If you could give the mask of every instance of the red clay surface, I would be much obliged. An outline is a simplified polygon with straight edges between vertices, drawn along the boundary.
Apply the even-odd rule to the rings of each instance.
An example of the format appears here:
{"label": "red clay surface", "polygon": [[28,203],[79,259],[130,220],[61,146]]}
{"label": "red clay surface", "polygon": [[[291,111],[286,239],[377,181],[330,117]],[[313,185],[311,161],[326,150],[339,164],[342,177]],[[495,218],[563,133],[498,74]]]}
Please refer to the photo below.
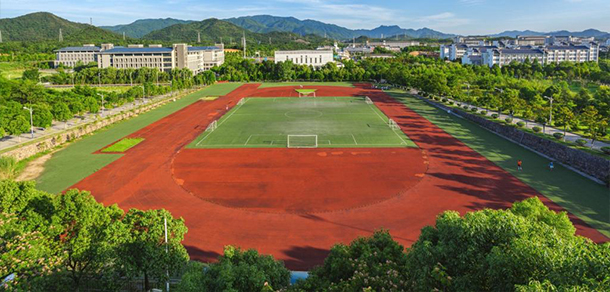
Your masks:
{"label": "red clay surface", "polygon": [[[384,113],[399,123],[402,129],[422,150],[411,158],[428,165],[423,177],[412,177],[419,171],[406,164],[402,193],[392,196],[390,191],[380,191],[377,199],[368,192],[356,190],[352,186],[340,188],[341,182],[356,183],[381,190],[401,187],[394,177],[370,177],[370,163],[359,164],[342,156],[315,157],[318,168],[307,160],[308,152],[297,153],[288,149],[242,149],[236,150],[182,149],[205,129],[208,123],[223,114],[227,104],[233,105],[242,97],[298,96],[294,87],[256,89],[258,84],[247,84],[214,101],[199,101],[131,135],[146,139],[123,156],[72,187],[91,191],[98,201],[108,204],[116,203],[122,208],[166,208],[175,216],[184,218],[189,229],[184,243],[193,259],[208,261],[215,259],[226,244],[256,249],[284,261],[289,269],[304,270],[321,263],[334,243],[348,243],[358,236],[366,236],[380,228],[388,228],[397,241],[408,247],[416,240],[422,227],[433,224],[436,215],[446,210],[455,210],[461,213],[488,208],[507,208],[515,201],[538,195],[553,210],[563,209],[425,119],[380,91],[361,84],[354,88],[319,86],[304,86],[317,89],[316,96],[369,96]],[[607,241],[606,237],[574,216],[570,216],[579,234],[598,242]],[[299,163],[307,167],[302,170],[308,180],[301,180],[292,176]],[[315,149],[319,152],[359,151],[364,149]],[[372,160],[386,149],[365,149],[371,152]],[[279,168],[287,159],[291,160],[292,168]],[[321,158],[337,159],[337,166]],[[342,199],[328,202],[327,195]],[[226,155],[226,165],[222,166],[221,154]],[[291,204],[301,200],[301,209]],[[333,188],[331,195],[324,187]],[[260,170],[248,169],[251,164]],[[271,168],[261,172],[265,165]],[[337,170],[345,174],[342,179]],[[205,176],[213,175],[215,180]]]}
{"label": "red clay surface", "polygon": [[175,181],[196,197],[224,206],[254,211],[278,213],[317,213],[365,207],[397,196],[410,189],[422,179],[427,168],[420,149],[410,148],[364,149],[284,149],[183,149],[176,157],[173,164]]}

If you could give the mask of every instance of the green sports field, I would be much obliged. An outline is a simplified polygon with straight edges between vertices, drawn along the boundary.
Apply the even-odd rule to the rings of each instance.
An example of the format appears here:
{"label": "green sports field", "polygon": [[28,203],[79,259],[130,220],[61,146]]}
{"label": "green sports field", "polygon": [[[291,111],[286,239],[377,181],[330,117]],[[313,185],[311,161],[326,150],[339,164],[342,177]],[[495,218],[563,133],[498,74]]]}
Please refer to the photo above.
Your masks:
{"label": "green sports field", "polygon": [[308,86],[335,86],[350,87],[354,87],[354,85],[350,82],[270,82],[263,83],[258,87],[261,88],[278,87],[287,86],[301,86],[299,85]]}
{"label": "green sports field", "polygon": [[373,104],[366,103],[363,97],[307,97],[303,98],[246,98],[242,104],[237,105],[217,121],[217,128],[207,130],[186,147],[193,148],[281,148],[288,147],[288,140],[291,139],[290,146],[335,148],[342,147],[417,147],[400,129],[393,129],[389,126],[387,117]]}

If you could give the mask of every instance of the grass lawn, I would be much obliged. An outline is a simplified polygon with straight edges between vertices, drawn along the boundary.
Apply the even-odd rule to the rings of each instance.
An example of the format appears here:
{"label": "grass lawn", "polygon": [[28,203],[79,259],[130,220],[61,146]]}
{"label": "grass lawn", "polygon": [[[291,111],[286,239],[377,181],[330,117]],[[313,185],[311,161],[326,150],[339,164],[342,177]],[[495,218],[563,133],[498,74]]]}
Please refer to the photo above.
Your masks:
{"label": "grass lawn", "polygon": [[160,119],[189,105],[206,96],[215,96],[226,95],[242,84],[239,83],[219,83],[196,92],[133,118],[110,126],[92,135],[87,136],[70,144],[66,148],[55,153],[51,159],[45,164],[45,169],[37,181],[39,189],[53,193],[57,193],[64,190],[86,177],[119,158],[123,154],[91,154],[94,152]]}
{"label": "grass lawn", "polygon": [[297,86],[301,85],[306,86],[335,86],[350,87],[354,87],[354,85],[350,82],[307,82],[303,81],[305,82],[267,82],[263,83],[258,87],[261,88],[275,87],[288,86]]}
{"label": "grass lawn", "polygon": [[[327,97],[305,98],[247,98],[242,105],[238,105],[218,120],[216,129],[205,131],[187,147],[194,148],[286,148],[289,135],[317,135],[317,147],[416,147],[401,130],[389,128],[388,119],[375,105],[366,103],[362,97]],[[314,146],[316,137],[308,137],[290,136],[292,147],[301,139],[302,146]]]}
{"label": "grass lawn", "polygon": [[[549,160],[494,134],[473,123],[446,113],[402,91],[396,90],[391,90],[387,92],[430,121],[513,175],[567,210],[580,218],[607,236],[610,236],[610,192],[603,186],[593,182],[570,170],[557,164],[553,173],[547,169]],[[523,161],[523,171],[517,171],[515,166],[518,159]]]}
{"label": "grass lawn", "polygon": [[[94,87],[97,91],[102,92],[112,92],[123,93],[127,91],[133,87],[129,86],[106,86],[104,87]],[[73,87],[62,87],[58,88],[49,88],[58,91],[68,91],[73,89]]]}
{"label": "grass lawn", "polygon": [[17,79],[22,77],[23,71],[25,71],[26,67],[27,66],[23,63],[19,62],[0,62],[0,75],[1,75],[8,79]]}
{"label": "grass lawn", "polygon": [[124,152],[130,149],[138,144],[144,140],[143,138],[125,138],[114,144],[102,150],[101,152]]}

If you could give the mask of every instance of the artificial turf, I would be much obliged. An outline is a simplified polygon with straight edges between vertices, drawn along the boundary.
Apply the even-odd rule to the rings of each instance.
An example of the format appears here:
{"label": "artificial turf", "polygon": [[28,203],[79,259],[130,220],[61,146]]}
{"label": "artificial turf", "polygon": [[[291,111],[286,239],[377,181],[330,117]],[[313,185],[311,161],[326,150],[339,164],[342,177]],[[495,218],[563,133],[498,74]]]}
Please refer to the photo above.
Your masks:
{"label": "artificial turf", "polygon": [[242,105],[238,105],[218,120],[216,130],[207,130],[186,147],[193,148],[287,148],[287,135],[317,135],[318,147],[322,148],[353,147],[417,147],[400,129],[392,129],[388,124],[388,119],[375,105],[366,103],[363,97],[305,97],[301,98],[247,98]]}
{"label": "artificial turf", "polygon": [[124,152],[135,146],[144,140],[143,138],[125,138],[114,144],[102,150],[101,152],[112,152],[117,153]]}
{"label": "artificial turf", "polygon": [[206,96],[217,96],[226,95],[241,85],[241,83],[220,83],[205,88],[145,113],[106,128],[72,143],[62,150],[55,153],[51,159],[45,163],[44,170],[37,180],[37,187],[42,190],[53,193],[57,193],[67,188],[121,157],[123,154],[92,154],[96,151],[126,136],[155,122],[160,119],[189,105]]}
{"label": "artificial turf", "polygon": [[350,82],[271,82],[267,83],[263,83],[258,87],[261,88],[277,87],[290,86],[301,86],[299,85],[308,86],[335,86],[350,87],[354,87],[354,85]]}
{"label": "artificial turf", "polygon": [[[388,90],[389,94],[407,106],[488,159],[581,219],[607,236],[610,236],[610,193],[607,188],[592,181],[560,165],[556,165],[555,169],[551,172],[548,168],[549,160],[501,137],[486,130],[474,123],[454,116],[400,90]],[[518,159],[523,160],[523,171],[518,171],[515,164]]]}

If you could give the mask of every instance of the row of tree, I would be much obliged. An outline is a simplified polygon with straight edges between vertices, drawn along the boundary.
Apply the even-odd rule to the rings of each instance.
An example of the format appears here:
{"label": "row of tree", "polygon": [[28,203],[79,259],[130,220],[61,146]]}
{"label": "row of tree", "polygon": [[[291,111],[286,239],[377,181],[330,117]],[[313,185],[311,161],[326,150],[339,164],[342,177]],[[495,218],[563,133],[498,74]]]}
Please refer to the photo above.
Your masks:
{"label": "row of tree", "polygon": [[269,61],[258,63],[243,59],[236,55],[230,56],[222,66],[213,69],[221,80],[238,81],[281,81],[304,80],[333,81],[386,81],[393,84],[417,88],[432,95],[447,96],[457,100],[519,116],[545,124],[549,124],[549,115],[553,98],[553,118],[552,125],[577,130],[584,128],[595,139],[606,134],[610,115],[610,87],[598,83],[610,83],[610,60],[603,59],[599,62],[575,63],[568,62],[543,66],[535,62],[513,63],[507,66],[495,67],[464,65],[431,58],[410,56],[404,53],[390,59],[364,59],[356,63],[350,60],[343,62],[343,67],[338,67],[333,63],[329,63],[319,68],[285,62],[274,63]]}
{"label": "row of tree", "polygon": [[[516,203],[508,210],[485,210],[469,213],[462,217],[457,212],[447,211],[437,217],[436,225],[423,228],[418,240],[408,250],[393,240],[388,231],[379,231],[369,237],[358,238],[349,245],[339,244],[333,247],[322,265],[311,270],[308,278],[290,286],[290,274],[282,262],[256,252],[228,246],[215,264],[191,263],[182,243],[187,229],[183,220],[174,218],[166,210],[122,210],[115,205],[107,206],[97,203],[89,193],[71,190],[61,195],[52,195],[35,189],[33,183],[6,181],[0,183],[0,279],[13,279],[3,282],[0,290],[61,291],[95,290],[112,291],[127,289],[135,279],[144,279],[144,288],[163,287],[169,276],[181,278],[176,291],[500,291],[606,291],[610,289],[610,243],[596,244],[585,238],[575,235],[575,229],[565,212],[555,214],[535,197]],[[167,220],[167,243],[165,239],[164,220]]]}
{"label": "row of tree", "polygon": [[[112,108],[147,97],[169,93],[172,90],[177,90],[189,88],[195,85],[213,84],[216,76],[211,72],[204,72],[195,76],[187,69],[175,70],[168,73],[146,68],[135,70],[99,69],[95,68],[73,73],[61,72],[51,78],[65,80],[73,77],[77,80],[81,80],[86,84],[95,83],[100,75],[104,83],[122,83],[131,75],[134,84],[143,84],[139,86],[134,86],[123,92],[105,92],[92,87],[76,85],[73,89],[62,91],[51,89],[47,89],[37,83],[39,78],[37,69],[25,70],[22,80],[14,81],[0,77],[0,137],[7,135],[18,135],[30,131],[30,115],[29,108],[32,108],[32,120],[34,127],[48,128],[55,121],[66,121],[75,117],[81,116],[86,113],[99,113],[102,108],[102,102],[105,109]],[[156,73],[164,82],[171,81],[171,86],[161,85],[156,85]]]}

